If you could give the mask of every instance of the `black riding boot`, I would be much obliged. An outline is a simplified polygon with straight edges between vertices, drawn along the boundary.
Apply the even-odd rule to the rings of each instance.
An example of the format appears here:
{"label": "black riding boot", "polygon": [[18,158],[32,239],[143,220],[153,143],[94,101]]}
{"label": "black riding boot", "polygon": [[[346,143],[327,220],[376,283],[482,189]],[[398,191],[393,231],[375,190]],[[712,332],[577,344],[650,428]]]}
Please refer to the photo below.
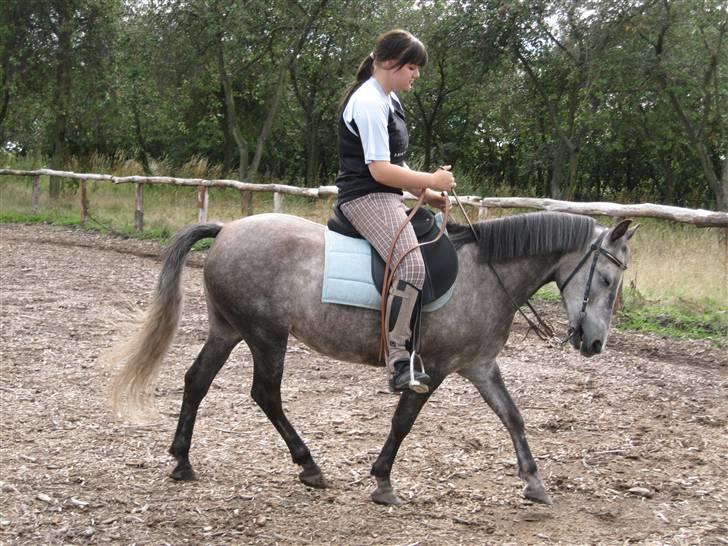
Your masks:
{"label": "black riding boot", "polygon": [[412,330],[420,292],[417,288],[404,281],[398,280],[391,288],[388,296],[386,314],[388,356],[387,364],[391,373],[390,388],[394,391],[401,391],[409,388],[415,392],[422,393],[428,392],[429,377],[425,372],[418,369],[411,369],[411,356],[407,346],[412,344]]}

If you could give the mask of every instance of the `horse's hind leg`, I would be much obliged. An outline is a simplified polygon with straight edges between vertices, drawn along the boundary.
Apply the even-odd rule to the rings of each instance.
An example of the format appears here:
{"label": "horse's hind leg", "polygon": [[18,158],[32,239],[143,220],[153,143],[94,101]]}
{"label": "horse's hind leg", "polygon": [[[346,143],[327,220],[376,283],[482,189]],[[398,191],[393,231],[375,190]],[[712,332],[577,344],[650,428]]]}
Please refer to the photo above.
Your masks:
{"label": "horse's hind leg", "polygon": [[283,410],[280,390],[283,373],[284,361],[287,343],[288,333],[272,334],[268,332],[263,336],[266,340],[260,339],[255,341],[246,339],[253,355],[254,363],[254,376],[250,394],[264,412],[284,440],[290,452],[293,462],[304,468],[299,475],[299,479],[306,485],[316,488],[324,488],[328,485],[318,466],[314,461],[308,448],[288,420]]}
{"label": "horse's hind leg", "polygon": [[552,502],[538,474],[537,466],[530,450],[525,434],[524,422],[504,383],[497,363],[493,361],[482,365],[477,365],[459,372],[474,384],[484,399],[501,420],[509,432],[516,451],[519,470],[519,476],[527,483],[522,493],[527,499],[550,505]]}
{"label": "horse's hind leg", "polygon": [[206,394],[214,378],[226,361],[232,350],[240,341],[240,337],[228,338],[211,333],[193,364],[186,373],[183,400],[177,428],[174,439],[169,451],[177,461],[177,465],[170,476],[176,480],[195,480],[196,476],[189,459],[189,453],[194,426],[199,405]]}

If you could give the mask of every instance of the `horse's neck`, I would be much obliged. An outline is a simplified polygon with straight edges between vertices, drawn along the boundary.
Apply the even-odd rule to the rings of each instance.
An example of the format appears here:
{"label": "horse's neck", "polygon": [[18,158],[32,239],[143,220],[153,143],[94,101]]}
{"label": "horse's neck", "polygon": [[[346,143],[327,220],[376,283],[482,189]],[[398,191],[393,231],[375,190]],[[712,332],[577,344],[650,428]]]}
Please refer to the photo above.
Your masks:
{"label": "horse's neck", "polygon": [[549,282],[553,280],[556,267],[561,257],[553,254],[545,256],[534,256],[515,259],[493,265],[494,268],[511,297],[519,306],[525,303],[536,291]]}

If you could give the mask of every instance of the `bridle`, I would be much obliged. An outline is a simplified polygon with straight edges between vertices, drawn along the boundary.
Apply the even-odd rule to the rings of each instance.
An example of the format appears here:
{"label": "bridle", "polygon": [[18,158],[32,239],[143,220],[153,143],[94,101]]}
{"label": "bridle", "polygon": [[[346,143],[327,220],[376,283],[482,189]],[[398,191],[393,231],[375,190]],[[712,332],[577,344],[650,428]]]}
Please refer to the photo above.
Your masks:
{"label": "bridle", "polygon": [[[571,272],[564,283],[559,288],[562,295],[564,290],[568,284],[577,273],[592,256],[592,260],[583,296],[581,309],[579,314],[580,322],[585,318],[587,306],[589,302],[592,283],[599,256],[603,255],[624,271],[629,267],[626,264],[609,251],[602,247],[602,242],[607,232],[605,229],[591,245],[589,250]],[[576,334],[577,330],[574,326],[569,326],[567,338],[563,340],[563,345],[567,342]]]}
{"label": "bridle", "polygon": [[593,255],[592,261],[586,285],[580,312],[582,316],[586,314],[586,308],[588,304],[594,274],[599,256],[603,255],[624,271],[628,268],[627,265],[613,254],[600,245],[608,231],[603,231],[591,246],[589,250],[569,275],[564,283],[559,288],[561,293],[576,274],[584,265],[588,261],[589,257]]}

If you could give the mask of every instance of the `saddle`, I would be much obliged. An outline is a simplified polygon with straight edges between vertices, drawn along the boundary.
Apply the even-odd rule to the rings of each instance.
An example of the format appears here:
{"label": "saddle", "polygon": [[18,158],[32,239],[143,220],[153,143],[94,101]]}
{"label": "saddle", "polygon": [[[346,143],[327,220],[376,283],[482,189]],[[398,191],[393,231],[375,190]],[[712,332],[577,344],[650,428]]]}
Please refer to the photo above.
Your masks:
{"label": "saddle", "polygon": [[[458,271],[458,262],[456,250],[445,233],[441,238],[434,243],[423,246],[421,250],[425,264],[426,274],[425,282],[422,293],[423,304],[431,303],[444,295],[454,284]],[[419,208],[411,221],[419,243],[429,242],[435,239],[439,230],[435,216],[431,211],[425,208]],[[327,226],[330,230],[345,236],[363,239],[363,237],[354,227],[339,208],[339,204],[335,203],[333,207],[333,215],[328,221]],[[371,251],[371,271],[374,284],[380,294],[384,278],[385,264],[383,260],[376,251]]]}

